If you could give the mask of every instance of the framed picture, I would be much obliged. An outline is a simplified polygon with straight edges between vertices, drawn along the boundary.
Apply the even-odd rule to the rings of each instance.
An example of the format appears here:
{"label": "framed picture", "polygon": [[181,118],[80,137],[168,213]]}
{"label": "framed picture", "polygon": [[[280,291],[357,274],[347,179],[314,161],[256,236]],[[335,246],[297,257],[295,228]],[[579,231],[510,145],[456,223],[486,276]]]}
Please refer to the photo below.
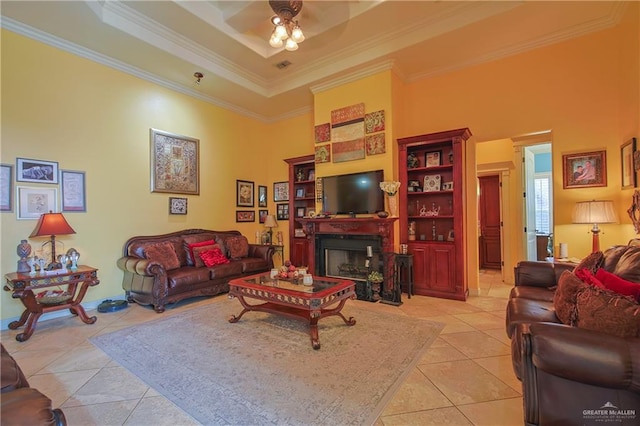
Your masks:
{"label": "framed picture", "polygon": [[9,212],[13,211],[12,198],[12,165],[4,164],[0,164],[0,212]]}
{"label": "framed picture", "polygon": [[258,207],[267,207],[267,188],[268,187],[259,185],[258,188]]}
{"label": "framed picture", "polygon": [[37,160],[21,158],[17,158],[16,163],[16,181],[54,184],[58,184],[58,177],[59,171],[57,162]]}
{"label": "framed picture", "polygon": [[433,167],[440,166],[441,164],[441,151],[436,151],[432,152],[429,152],[425,153],[425,167]]}
{"label": "framed picture", "polygon": [[237,194],[237,198],[236,205],[239,207],[254,207],[254,182],[241,180],[236,180],[237,186],[236,190]]}
{"label": "framed picture", "polygon": [[86,202],[85,172],[79,171],[61,170],[61,188],[62,212],[87,212]]}
{"label": "framed picture", "polygon": [[607,187],[606,160],[606,151],[598,151],[563,155],[563,189],[594,187]]}
{"label": "framed picture", "polygon": [[259,217],[259,223],[263,224],[264,223],[265,223],[267,215],[268,215],[268,210],[260,210],[258,211]]}
{"label": "framed picture", "polygon": [[17,220],[39,219],[43,213],[53,212],[57,212],[57,188],[24,187],[20,186],[17,189]]}
{"label": "framed picture", "polygon": [[151,192],[156,192],[199,195],[199,140],[185,136],[178,135],[151,128],[150,133]]}
{"label": "framed picture", "polygon": [[286,182],[274,182],[274,202],[280,202],[289,200],[289,183],[285,181]]}
{"label": "framed picture", "polygon": [[303,207],[298,207],[296,210],[296,217],[301,218],[303,218],[305,215],[306,209]]}
{"label": "framed picture", "polygon": [[315,180],[315,170],[309,170],[308,175],[308,179],[306,180],[312,181],[310,180]]}
{"label": "framed picture", "polygon": [[442,188],[443,192],[445,190],[449,191],[453,190],[453,183],[452,181],[450,182],[446,182],[442,183]]}
{"label": "framed picture", "polygon": [[305,192],[304,188],[297,188],[296,191],[296,198],[304,198],[305,194]]}
{"label": "framed picture", "polygon": [[176,215],[187,215],[187,208],[188,198],[170,197],[169,200],[169,213]]}
{"label": "framed picture", "polygon": [[452,229],[450,230],[449,231],[447,237],[447,241],[454,241],[454,230]]}
{"label": "framed picture", "polygon": [[244,211],[236,211],[236,222],[255,222],[255,211],[246,211],[242,210]]}
{"label": "framed picture", "polygon": [[428,175],[424,177],[423,193],[424,192],[431,192],[440,191],[441,189],[441,176],[439,175]]}
{"label": "framed picture", "polygon": [[636,139],[633,138],[621,145],[621,169],[622,173],[621,180],[621,184],[622,188],[633,188],[637,186],[636,173],[634,167],[634,152],[636,152]]}
{"label": "framed picture", "polygon": [[289,218],[289,205],[287,204],[278,204],[277,206],[277,210],[276,215],[277,215],[276,219],[279,220],[288,220]]}

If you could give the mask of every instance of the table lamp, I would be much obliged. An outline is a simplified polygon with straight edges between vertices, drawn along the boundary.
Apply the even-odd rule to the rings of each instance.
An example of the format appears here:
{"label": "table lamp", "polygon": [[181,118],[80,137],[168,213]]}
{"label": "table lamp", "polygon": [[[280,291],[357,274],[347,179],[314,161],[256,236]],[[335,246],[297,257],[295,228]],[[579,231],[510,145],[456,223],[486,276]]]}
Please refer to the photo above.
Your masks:
{"label": "table lamp", "polygon": [[274,215],[267,215],[265,219],[264,226],[269,229],[268,230],[269,239],[268,243],[272,245],[272,236],[273,232],[272,228],[273,228],[278,226],[276,221]]}
{"label": "table lamp", "polygon": [[43,248],[47,244],[51,244],[51,262],[47,268],[50,269],[58,269],[63,266],[56,261],[55,240],[56,235],[62,235],[75,234],[75,232],[68,223],[62,214],[63,213],[54,213],[50,211],[49,213],[42,214],[39,219],[33,232],[31,233],[30,238],[36,237],[47,236],[51,239],[42,244]]}
{"label": "table lamp", "polygon": [[613,202],[609,200],[599,201],[593,200],[591,201],[587,201],[577,202],[574,208],[572,222],[578,224],[593,224],[591,231],[593,235],[592,242],[592,252],[596,252],[600,250],[599,245],[599,236],[600,230],[597,224],[610,223],[617,223],[618,221],[617,215],[614,209]]}

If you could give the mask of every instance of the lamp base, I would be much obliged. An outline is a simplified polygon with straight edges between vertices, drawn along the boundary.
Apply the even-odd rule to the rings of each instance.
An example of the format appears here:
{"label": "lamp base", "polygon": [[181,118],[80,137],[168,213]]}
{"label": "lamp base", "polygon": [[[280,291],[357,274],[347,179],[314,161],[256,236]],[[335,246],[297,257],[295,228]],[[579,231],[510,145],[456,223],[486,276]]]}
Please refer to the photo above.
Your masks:
{"label": "lamp base", "polygon": [[600,251],[599,242],[599,236],[600,230],[595,228],[590,231],[593,233],[592,242],[592,253],[594,253]]}

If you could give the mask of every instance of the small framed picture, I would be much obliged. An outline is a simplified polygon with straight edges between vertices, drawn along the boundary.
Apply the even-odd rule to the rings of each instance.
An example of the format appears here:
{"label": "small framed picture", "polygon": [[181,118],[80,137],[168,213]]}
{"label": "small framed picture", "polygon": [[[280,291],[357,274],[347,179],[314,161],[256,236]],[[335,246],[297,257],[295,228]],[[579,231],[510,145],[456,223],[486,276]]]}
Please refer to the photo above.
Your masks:
{"label": "small framed picture", "polygon": [[305,194],[305,192],[304,188],[297,188],[296,191],[296,198],[304,198]]}
{"label": "small framed picture", "polygon": [[441,176],[439,175],[428,175],[424,177],[424,181],[423,190],[425,192],[433,192],[440,191],[441,189]]}
{"label": "small framed picture", "polygon": [[265,223],[267,215],[268,215],[268,210],[260,210],[258,211],[259,219],[259,223],[263,224],[264,223]]}
{"label": "small framed picture", "polygon": [[268,187],[259,185],[258,188],[258,207],[267,207],[267,188]]}
{"label": "small framed picture", "polygon": [[287,204],[277,204],[277,220],[288,220],[289,218],[289,205]]}
{"label": "small framed picture", "polygon": [[169,213],[176,215],[187,215],[187,206],[188,198],[173,197],[169,197]]}
{"label": "small framed picture", "polygon": [[37,160],[21,158],[17,158],[16,163],[16,181],[54,184],[58,184],[58,177],[59,171],[57,162]]}
{"label": "small framed picture", "polygon": [[632,188],[637,187],[636,174],[634,170],[634,161],[633,154],[636,150],[636,138],[632,138],[621,145],[621,171],[622,169],[621,184],[621,188]]}
{"label": "small framed picture", "polygon": [[310,170],[308,174],[308,180],[315,180],[315,170]]}
{"label": "small framed picture", "polygon": [[305,215],[305,208],[303,207],[298,207],[296,210],[296,217],[299,218],[303,218]]}
{"label": "small framed picture", "polygon": [[433,167],[440,166],[441,164],[441,151],[432,151],[434,152],[429,152],[425,153],[425,167]]}
{"label": "small framed picture", "polygon": [[236,180],[237,184],[237,207],[254,207],[254,182],[241,180]]}
{"label": "small framed picture", "polygon": [[13,202],[12,185],[12,165],[4,164],[0,164],[0,211],[5,212],[11,212],[13,209],[12,200]]}
{"label": "small framed picture", "polygon": [[281,202],[289,200],[289,183],[285,181],[286,182],[274,182],[274,202]]}
{"label": "small framed picture", "polygon": [[17,216],[17,220],[39,219],[42,214],[50,212],[58,212],[57,205],[57,188],[23,187],[17,187],[17,197],[18,201]]}
{"label": "small framed picture", "polygon": [[246,211],[242,210],[244,211],[236,211],[236,222],[255,222],[255,211]]}
{"label": "small framed picture", "polygon": [[62,212],[87,212],[86,201],[85,178],[85,172],[65,170],[61,170],[61,186]]}
{"label": "small framed picture", "polygon": [[450,230],[449,231],[447,237],[447,241],[454,241],[454,230],[452,229]]}
{"label": "small framed picture", "polygon": [[449,191],[453,190],[453,183],[452,181],[450,182],[443,182],[442,185],[442,190],[445,191]]}

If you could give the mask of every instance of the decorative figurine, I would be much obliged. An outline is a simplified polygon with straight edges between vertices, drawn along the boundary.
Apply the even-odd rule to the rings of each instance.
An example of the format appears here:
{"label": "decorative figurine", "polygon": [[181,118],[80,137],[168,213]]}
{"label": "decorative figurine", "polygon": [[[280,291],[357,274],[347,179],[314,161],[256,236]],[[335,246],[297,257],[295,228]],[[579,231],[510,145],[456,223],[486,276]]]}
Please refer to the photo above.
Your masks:
{"label": "decorative figurine", "polygon": [[46,260],[43,258],[39,258],[38,257],[37,262],[39,266],[40,274],[44,274],[46,269]]}
{"label": "decorative figurine", "polygon": [[413,242],[416,238],[416,223],[417,222],[413,221],[409,223],[408,239]]}
{"label": "decorative figurine", "polygon": [[415,168],[419,166],[419,160],[415,154],[411,153],[407,155],[407,167],[410,169]]}
{"label": "decorative figurine", "polygon": [[30,272],[29,273],[30,275],[34,275],[36,274],[36,270],[37,258],[36,256],[32,257],[29,257],[27,262],[30,268]]}
{"label": "decorative figurine", "polygon": [[27,259],[31,253],[32,249],[31,245],[29,244],[27,240],[23,239],[17,247],[17,253],[20,259],[17,263],[17,273],[24,273],[29,272],[30,268],[27,262]]}
{"label": "decorative figurine", "polygon": [[299,169],[297,172],[296,179],[297,177],[297,181],[303,181],[304,179],[304,173],[302,169]]}

